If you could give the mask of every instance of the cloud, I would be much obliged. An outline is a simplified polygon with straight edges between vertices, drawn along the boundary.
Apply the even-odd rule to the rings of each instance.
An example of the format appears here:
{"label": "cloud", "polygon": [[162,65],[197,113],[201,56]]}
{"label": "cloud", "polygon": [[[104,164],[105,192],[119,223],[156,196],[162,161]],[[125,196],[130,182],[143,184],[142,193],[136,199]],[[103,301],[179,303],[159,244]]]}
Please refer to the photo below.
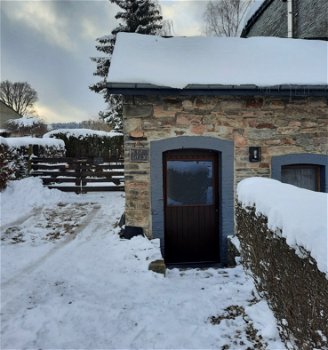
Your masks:
{"label": "cloud", "polygon": [[[82,9],[80,5],[79,8],[81,9],[80,24],[79,33],[83,39],[94,41],[97,38],[106,34],[109,34],[113,28],[117,26],[117,20],[115,19],[115,15],[119,8],[114,4],[110,4],[108,0],[104,5],[102,0],[97,2],[85,2],[81,4],[84,8]],[[100,11],[103,12],[101,16],[99,15]],[[103,28],[107,28],[106,32]],[[85,15],[88,14],[88,16]]]}
{"label": "cloud", "polygon": [[68,51],[74,51],[75,46],[68,34],[68,30],[69,22],[67,18],[59,16],[54,6],[55,2],[51,1],[2,1],[2,11],[7,15],[10,20],[25,24],[28,27],[43,35],[46,40],[47,41],[60,47]]}
{"label": "cloud", "polygon": [[[30,0],[21,1],[7,0],[1,0],[1,63],[2,79],[7,79],[13,81],[27,81],[38,91],[40,102],[34,105],[38,115],[48,122],[85,120],[97,115],[98,111],[104,109],[106,105],[101,95],[90,91],[87,87],[94,81],[98,81],[99,77],[94,77],[95,64],[89,58],[103,55],[95,49],[96,38],[110,33],[113,28],[118,25],[114,15],[121,9],[107,0],[44,0],[40,1]],[[165,19],[172,19],[174,23],[175,35],[201,35],[202,13],[207,1],[160,1]]]}
{"label": "cloud", "polygon": [[58,122],[69,122],[74,121],[78,122],[83,120],[87,120],[91,118],[91,116],[87,114],[85,110],[78,108],[70,104],[65,101],[59,101],[55,106],[50,106],[48,103],[47,105],[40,103],[38,103],[34,106],[36,114],[41,118],[47,123]]}
{"label": "cloud", "polygon": [[82,31],[82,35],[86,38],[91,40],[96,38],[99,34],[99,29],[97,25],[90,20],[86,18],[83,18],[81,22]]}

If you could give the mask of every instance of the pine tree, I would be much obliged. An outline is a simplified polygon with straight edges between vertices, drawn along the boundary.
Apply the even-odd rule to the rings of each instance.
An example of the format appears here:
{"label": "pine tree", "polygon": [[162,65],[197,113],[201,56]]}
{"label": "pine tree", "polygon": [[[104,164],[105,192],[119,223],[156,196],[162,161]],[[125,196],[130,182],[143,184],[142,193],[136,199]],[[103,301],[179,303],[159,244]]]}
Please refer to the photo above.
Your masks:
{"label": "pine tree", "polygon": [[90,89],[103,95],[108,107],[105,111],[100,112],[99,116],[104,119],[116,130],[122,130],[122,114],[123,110],[122,103],[122,97],[119,95],[112,95],[108,93],[106,87],[107,79],[111,58],[114,48],[117,32],[131,32],[154,35],[161,32],[162,26],[162,21],[161,10],[159,5],[156,0],[109,0],[113,3],[119,6],[122,10],[116,14],[115,18],[121,21],[117,27],[111,31],[111,35],[107,35],[96,39],[98,44],[96,46],[97,50],[106,54],[106,57],[95,57],[91,59],[96,63],[96,71],[94,75],[101,77],[102,80],[91,86]]}

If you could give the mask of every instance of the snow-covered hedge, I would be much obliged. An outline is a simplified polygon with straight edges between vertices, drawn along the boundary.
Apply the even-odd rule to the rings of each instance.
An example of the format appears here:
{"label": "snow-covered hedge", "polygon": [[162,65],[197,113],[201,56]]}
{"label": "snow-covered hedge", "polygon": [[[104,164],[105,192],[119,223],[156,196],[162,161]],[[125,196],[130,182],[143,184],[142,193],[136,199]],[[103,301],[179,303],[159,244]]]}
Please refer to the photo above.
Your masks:
{"label": "snow-covered hedge", "polygon": [[18,137],[8,138],[0,137],[0,190],[6,187],[8,180],[13,179],[18,179],[28,175],[28,161],[30,156],[34,155],[44,157],[60,157],[65,155],[65,145],[63,141],[49,138]]}
{"label": "snow-covered hedge", "polygon": [[56,129],[58,130],[53,130],[45,134],[44,137],[60,139],[64,141],[66,148],[66,155],[69,157],[100,157],[107,159],[111,156],[123,156],[123,134],[113,131],[108,132],[104,131],[85,129]]}
{"label": "snow-covered hedge", "polygon": [[98,130],[84,129],[58,129],[47,132],[43,137],[47,138],[50,137],[58,137],[56,136],[62,134],[68,137],[74,137],[80,139],[88,138],[88,137],[92,136],[107,137],[122,136],[122,133],[121,133],[114,131],[110,131],[110,132]]}
{"label": "snow-covered hedge", "polygon": [[301,349],[314,348],[328,348],[328,326],[327,322],[328,308],[328,277],[327,254],[328,225],[327,218],[327,194],[310,191],[269,179],[259,178],[251,178],[240,182],[237,189],[238,195],[238,203],[236,212],[237,220],[237,234],[241,244],[241,254],[244,265],[251,270],[259,291],[265,295],[278,319],[280,324],[281,333],[288,343],[294,339],[296,347]]}
{"label": "snow-covered hedge", "polygon": [[268,228],[274,232],[278,230],[285,239],[288,245],[294,249],[297,255],[302,256],[304,249],[315,259],[318,269],[328,276],[327,255],[327,248],[328,226],[327,216],[328,194],[322,193],[302,189],[298,187],[285,184],[275,180],[263,178],[251,178],[240,182],[238,186],[238,200],[242,203],[243,207],[256,206],[256,214],[262,214],[268,218]]}
{"label": "snow-covered hedge", "polygon": [[45,149],[51,149],[56,150],[60,152],[65,152],[65,144],[62,140],[58,140],[44,137],[45,138],[27,137],[14,137],[6,138],[0,137],[0,144],[2,144],[6,146],[10,149],[16,149],[21,148],[28,149],[30,145],[36,145],[41,147]]}

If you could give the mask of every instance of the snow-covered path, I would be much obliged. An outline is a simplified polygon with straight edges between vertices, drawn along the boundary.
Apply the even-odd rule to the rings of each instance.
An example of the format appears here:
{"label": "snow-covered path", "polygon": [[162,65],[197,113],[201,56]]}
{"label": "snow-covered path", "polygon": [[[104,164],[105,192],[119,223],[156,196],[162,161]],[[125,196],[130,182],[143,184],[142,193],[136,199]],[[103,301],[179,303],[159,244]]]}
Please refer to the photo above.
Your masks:
{"label": "snow-covered path", "polygon": [[[8,349],[222,349],[255,349],[256,340],[261,349],[286,349],[278,338],[275,321],[265,302],[254,297],[252,281],[245,274],[240,265],[232,269],[211,269],[169,270],[166,277],[147,270],[149,262],[159,257],[158,241],[152,241],[139,237],[129,240],[121,240],[117,234],[119,229],[114,227],[123,211],[124,198],[121,192],[78,196],[65,194],[47,206],[43,206],[34,212],[33,220],[26,219],[16,223],[14,231],[10,230],[10,224],[2,228],[1,261],[1,349]],[[59,233],[54,232],[53,225],[62,227]]]}

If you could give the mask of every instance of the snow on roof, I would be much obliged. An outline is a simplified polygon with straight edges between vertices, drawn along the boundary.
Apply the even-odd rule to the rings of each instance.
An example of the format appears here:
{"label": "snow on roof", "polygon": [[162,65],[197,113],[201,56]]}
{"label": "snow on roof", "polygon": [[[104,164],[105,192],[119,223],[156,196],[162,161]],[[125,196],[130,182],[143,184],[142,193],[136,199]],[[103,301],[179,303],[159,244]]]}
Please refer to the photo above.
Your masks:
{"label": "snow on roof", "polygon": [[182,89],[191,84],[210,85],[256,85],[260,87],[266,87],[280,85],[327,85],[327,42],[306,40],[265,37],[239,38],[197,37],[177,37],[169,38],[131,33],[118,33],[117,39],[108,76],[108,81],[112,86],[116,84],[152,84],[156,86],[178,88]]}
{"label": "snow on roof", "polygon": [[275,180],[263,178],[249,178],[240,182],[237,187],[238,199],[244,207],[255,205],[257,213],[265,215],[268,219],[268,228],[274,231],[278,229],[282,229],[282,236],[286,238],[286,241],[289,246],[295,249],[297,254],[303,255],[299,248],[302,247],[316,260],[318,269],[323,272],[328,276],[328,219],[327,221],[328,194],[316,192],[281,183]]}
{"label": "snow on roof", "polygon": [[114,131],[107,132],[105,131],[86,129],[57,129],[49,132],[43,135],[43,137],[54,137],[59,134],[64,134],[68,137],[72,137],[81,138],[79,139],[89,136],[94,136],[107,137],[122,136],[122,133],[121,133]]}
{"label": "snow on roof", "polygon": [[21,128],[24,127],[31,127],[40,123],[41,122],[39,118],[30,116],[23,116],[23,117],[16,119],[9,119],[8,122],[10,124],[16,125]]}
{"label": "snow on roof", "polygon": [[12,137],[8,138],[0,137],[0,144],[4,144],[10,148],[14,148],[25,147],[31,145],[37,145],[45,147],[54,147],[58,149],[65,149],[65,145],[64,141],[56,139],[48,138],[23,137]]}

